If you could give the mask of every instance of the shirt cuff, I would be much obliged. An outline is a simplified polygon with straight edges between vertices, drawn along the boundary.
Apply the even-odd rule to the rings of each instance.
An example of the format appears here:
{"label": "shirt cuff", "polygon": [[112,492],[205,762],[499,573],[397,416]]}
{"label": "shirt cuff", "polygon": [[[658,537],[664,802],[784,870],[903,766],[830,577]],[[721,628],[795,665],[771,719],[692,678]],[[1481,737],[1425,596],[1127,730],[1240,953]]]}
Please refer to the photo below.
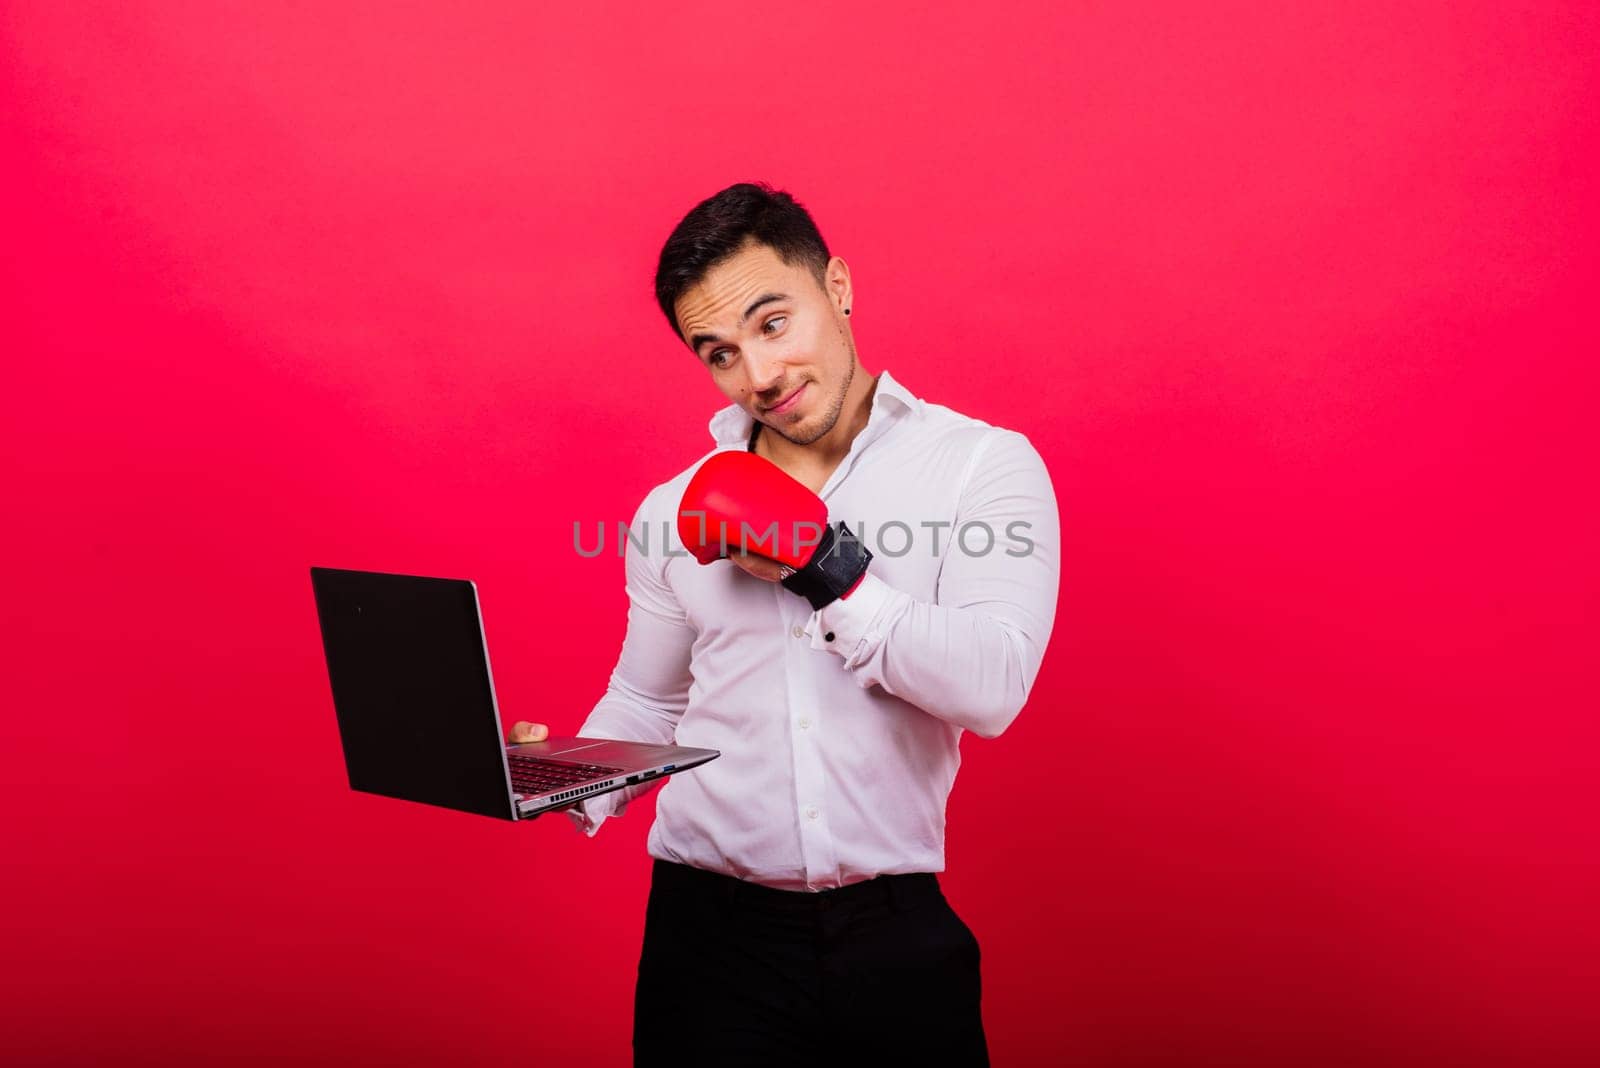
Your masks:
{"label": "shirt cuff", "polygon": [[868,572],[848,597],[837,599],[813,613],[810,621],[811,649],[831,651],[842,657],[847,667],[853,666],[866,658],[881,639],[873,627],[897,591],[883,580]]}

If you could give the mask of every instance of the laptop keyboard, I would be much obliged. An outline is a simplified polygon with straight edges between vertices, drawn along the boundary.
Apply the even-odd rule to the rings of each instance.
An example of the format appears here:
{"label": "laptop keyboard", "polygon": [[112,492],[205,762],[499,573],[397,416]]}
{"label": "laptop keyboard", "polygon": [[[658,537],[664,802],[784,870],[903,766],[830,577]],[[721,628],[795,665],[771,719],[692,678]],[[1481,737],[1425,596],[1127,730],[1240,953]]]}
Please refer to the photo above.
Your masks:
{"label": "laptop keyboard", "polygon": [[621,773],[622,768],[591,764],[575,763],[508,754],[507,758],[513,787],[516,792],[529,795],[546,793],[568,786]]}

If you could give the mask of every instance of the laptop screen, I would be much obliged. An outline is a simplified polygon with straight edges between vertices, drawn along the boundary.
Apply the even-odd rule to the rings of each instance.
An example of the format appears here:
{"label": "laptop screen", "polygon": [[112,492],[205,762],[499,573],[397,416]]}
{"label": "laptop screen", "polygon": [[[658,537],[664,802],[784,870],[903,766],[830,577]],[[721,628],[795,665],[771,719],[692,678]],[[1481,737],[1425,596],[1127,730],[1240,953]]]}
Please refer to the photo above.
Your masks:
{"label": "laptop screen", "polygon": [[351,787],[356,790],[509,819],[514,818],[500,730],[475,588],[467,581],[312,567],[311,572],[335,708]]}

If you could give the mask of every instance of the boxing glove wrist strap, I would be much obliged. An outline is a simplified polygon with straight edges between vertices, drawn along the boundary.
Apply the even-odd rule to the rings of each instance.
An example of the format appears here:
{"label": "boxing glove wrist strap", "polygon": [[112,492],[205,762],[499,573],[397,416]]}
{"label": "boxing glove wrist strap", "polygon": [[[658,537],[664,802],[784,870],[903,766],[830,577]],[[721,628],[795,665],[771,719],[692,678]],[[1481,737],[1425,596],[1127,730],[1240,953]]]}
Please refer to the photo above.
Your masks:
{"label": "boxing glove wrist strap", "polygon": [[806,598],[814,610],[819,610],[851,591],[864,575],[872,558],[870,551],[841,523],[824,526],[820,541],[806,565],[781,580],[786,588]]}

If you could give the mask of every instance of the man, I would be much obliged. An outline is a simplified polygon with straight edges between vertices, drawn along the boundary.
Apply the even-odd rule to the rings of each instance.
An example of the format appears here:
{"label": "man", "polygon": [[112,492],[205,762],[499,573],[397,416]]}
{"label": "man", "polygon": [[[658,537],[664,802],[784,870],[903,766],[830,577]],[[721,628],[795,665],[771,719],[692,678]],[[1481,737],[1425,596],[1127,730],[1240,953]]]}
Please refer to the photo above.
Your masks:
{"label": "man", "polygon": [[[962,732],[996,737],[1024,706],[1052,628],[1059,569],[1059,524],[1044,463],[1025,438],[918,399],[885,372],[874,377],[859,364],[850,328],[854,293],[847,263],[830,254],[808,213],[788,195],[764,185],[736,184],[695,207],[667,239],[655,277],[659,305],[731,404],[712,419],[713,451],[645,497],[632,529],[676,529],[696,472],[723,479],[711,497],[754,517],[769,498],[815,505],[838,529],[844,577],[795,593],[807,539],[784,554],[763,540],[765,513],[744,541],[650,553],[629,542],[625,565],[630,604],[626,637],[607,691],[578,733],[721,749],[721,759],[667,782],[647,842],[655,861],[635,998],[635,1063],[787,1064],[921,1058],[940,1065],[986,1064],[977,941],[940,894],[946,801],[959,765]],[[653,784],[588,799],[570,814],[589,835]],[[738,460],[768,486],[743,487],[706,464],[712,456],[747,450],[776,466]],[[511,741],[541,741],[545,724],[516,723]]]}

